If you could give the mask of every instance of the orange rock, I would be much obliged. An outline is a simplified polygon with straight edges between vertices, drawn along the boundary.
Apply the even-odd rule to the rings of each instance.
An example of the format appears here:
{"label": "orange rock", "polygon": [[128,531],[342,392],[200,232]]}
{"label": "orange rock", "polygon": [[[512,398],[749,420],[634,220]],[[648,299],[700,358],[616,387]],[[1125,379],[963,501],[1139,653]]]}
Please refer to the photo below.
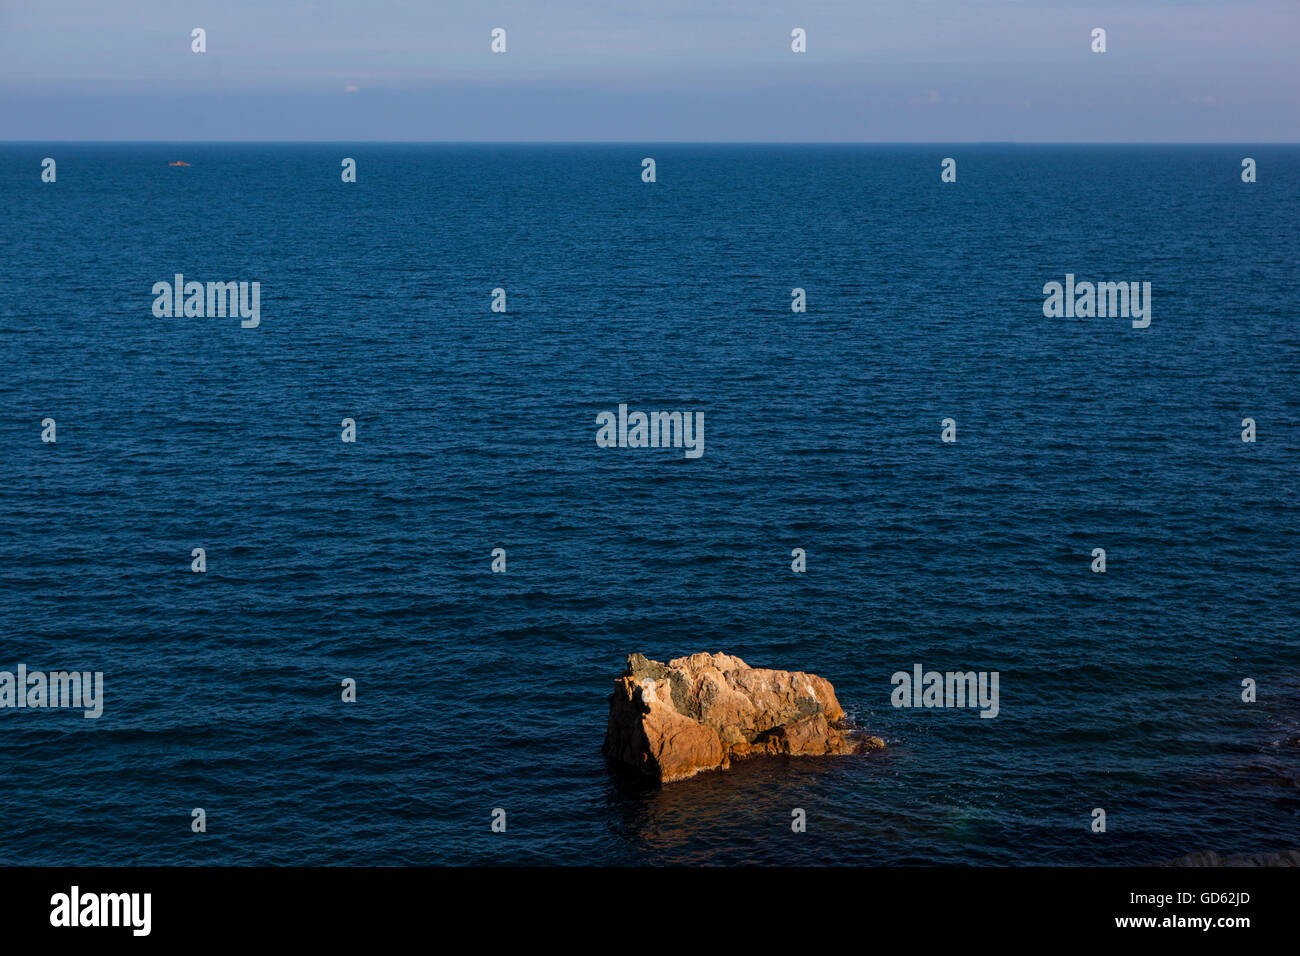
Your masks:
{"label": "orange rock", "polygon": [[812,674],[750,667],[737,656],[699,653],[661,663],[637,654],[628,655],[626,673],[617,680],[611,703],[604,752],[611,760],[664,783],[684,779],[704,770],[728,768],[731,758],[762,754],[807,755],[846,754],[884,747],[881,739],[852,734],[844,722],[844,713],[828,680]]}

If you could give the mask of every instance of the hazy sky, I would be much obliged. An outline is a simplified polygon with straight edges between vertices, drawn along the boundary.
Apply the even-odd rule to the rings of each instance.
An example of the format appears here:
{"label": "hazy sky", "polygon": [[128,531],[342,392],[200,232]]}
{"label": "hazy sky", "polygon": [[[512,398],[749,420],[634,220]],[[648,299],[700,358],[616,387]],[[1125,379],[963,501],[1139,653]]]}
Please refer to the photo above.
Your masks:
{"label": "hazy sky", "polygon": [[[0,0],[0,140],[259,140],[846,141],[1095,141],[1292,142],[1300,140],[1300,2],[1296,0],[989,0],[754,0],[748,3],[702,0],[465,0],[209,0]],[[808,53],[791,53],[790,33],[797,26],[807,31]],[[1090,52],[1092,28],[1106,29],[1108,53]],[[507,30],[507,53],[490,52],[492,28]],[[207,53],[191,53],[191,29],[207,31]]]}

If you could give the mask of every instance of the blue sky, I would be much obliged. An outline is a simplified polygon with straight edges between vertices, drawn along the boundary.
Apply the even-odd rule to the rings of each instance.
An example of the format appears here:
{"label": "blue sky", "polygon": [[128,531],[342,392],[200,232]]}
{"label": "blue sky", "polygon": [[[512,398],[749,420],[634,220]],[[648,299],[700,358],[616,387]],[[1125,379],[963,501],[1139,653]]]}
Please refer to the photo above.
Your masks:
{"label": "blue sky", "polygon": [[[192,0],[0,0],[0,140],[225,140],[788,141],[1291,142],[1300,140],[1300,3],[1295,0],[1140,0],[1082,3],[1065,0],[816,0],[738,3],[701,0],[531,0],[527,2]],[[1089,51],[1092,28],[1106,28],[1108,53]],[[507,53],[489,52],[492,28],[507,30]],[[807,30],[808,53],[791,53],[790,31]],[[207,30],[207,53],[190,52],[192,28]]]}

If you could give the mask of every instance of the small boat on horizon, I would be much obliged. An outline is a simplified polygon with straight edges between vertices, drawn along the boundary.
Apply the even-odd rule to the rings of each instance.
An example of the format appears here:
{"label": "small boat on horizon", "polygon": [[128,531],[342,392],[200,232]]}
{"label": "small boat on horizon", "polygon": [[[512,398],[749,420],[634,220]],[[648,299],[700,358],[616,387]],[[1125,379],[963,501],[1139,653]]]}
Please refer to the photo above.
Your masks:
{"label": "small boat on horizon", "polygon": [[183,161],[172,161],[174,162],[169,162],[168,166],[191,166],[191,164],[187,162]]}

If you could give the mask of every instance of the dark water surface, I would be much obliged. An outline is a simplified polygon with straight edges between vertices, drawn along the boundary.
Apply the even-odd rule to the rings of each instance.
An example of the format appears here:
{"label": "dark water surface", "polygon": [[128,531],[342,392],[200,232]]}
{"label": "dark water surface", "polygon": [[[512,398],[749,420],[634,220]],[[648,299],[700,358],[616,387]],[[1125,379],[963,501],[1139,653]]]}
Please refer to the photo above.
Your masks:
{"label": "dark water surface", "polygon": [[[104,671],[105,712],[0,710],[0,863],[1146,863],[1197,850],[1264,852],[1300,846],[1296,264],[1300,257],[1300,149],[1293,147],[898,147],[98,145],[0,146],[0,669]],[[600,758],[608,693],[628,651],[663,659],[703,649],[828,677],[847,710],[891,745],[879,756],[746,763],[658,790],[625,790]],[[1000,672],[1000,715],[890,707],[891,674],[913,666]],[[623,402],[636,409],[705,411],[705,453],[597,448],[594,416]],[[1044,318],[1042,286],[1070,272],[1083,279],[1152,282],[1153,320]],[[261,282],[261,326],[226,318],[154,318],[152,285],[179,272],[194,280]],[[958,158],[958,183],[939,183],[942,157]],[[1259,183],[1240,182],[1241,157],[1259,161]],[[358,183],[339,182],[342,157],[357,158]],[[808,573],[790,573],[791,548],[807,548]],[[808,810],[808,833],[790,833],[792,807]],[[40,182],[41,157],[57,158],[58,182]],[[644,155],[658,160],[658,183],[639,181]],[[1107,809],[1108,833],[1089,832],[1093,807]],[[193,807],[207,810],[208,833],[189,832]],[[508,573],[489,572],[494,547],[507,549]],[[507,833],[489,831],[492,808],[508,810]],[[506,288],[508,313],[490,312],[492,288]],[[790,312],[794,286],[807,289],[808,313]],[[189,571],[193,547],[207,549],[207,573]],[[40,442],[43,418],[57,420],[57,445]],[[358,442],[340,442],[342,418],[357,420]],[[1107,549],[1106,574],[1089,570],[1093,547]],[[958,421],[958,443],[939,441],[945,417]],[[339,701],[345,677],[358,681],[357,704]],[[1260,683],[1256,704],[1239,699],[1245,677]],[[1240,441],[1244,417],[1258,422],[1258,443]]]}

